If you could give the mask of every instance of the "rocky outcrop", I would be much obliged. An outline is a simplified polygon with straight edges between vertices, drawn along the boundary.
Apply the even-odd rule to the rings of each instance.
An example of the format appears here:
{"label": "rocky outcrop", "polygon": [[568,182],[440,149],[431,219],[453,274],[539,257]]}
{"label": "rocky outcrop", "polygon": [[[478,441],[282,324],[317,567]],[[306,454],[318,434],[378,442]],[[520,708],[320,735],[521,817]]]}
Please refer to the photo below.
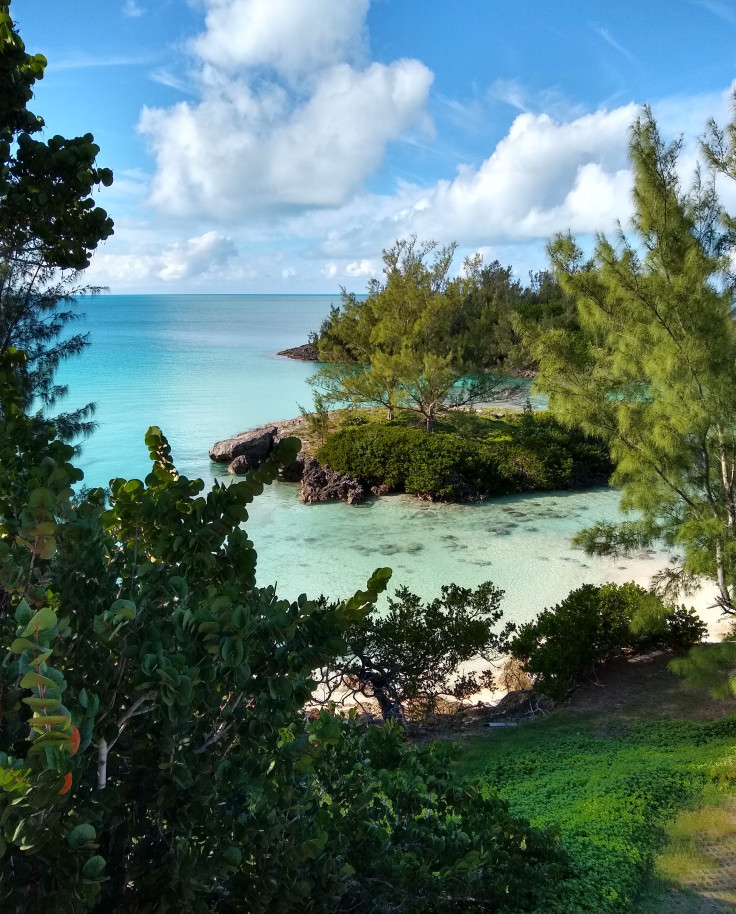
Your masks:
{"label": "rocky outcrop", "polygon": [[338,499],[350,504],[362,501],[368,495],[366,488],[361,481],[351,476],[338,474],[327,465],[323,467],[315,458],[307,458],[304,463],[302,483],[299,493],[299,498],[303,503],[308,504]]}
{"label": "rocky outcrop", "polygon": [[280,481],[297,483],[296,482],[302,482],[305,462],[303,455],[300,454],[292,463],[286,465],[279,470],[278,477]]}
{"label": "rocky outcrop", "polygon": [[317,347],[311,344],[305,344],[300,346],[284,350],[277,353],[277,355],[286,357],[297,360],[319,362],[319,353]]}
{"label": "rocky outcrop", "polygon": [[273,449],[278,430],[276,426],[264,426],[240,434],[234,437],[220,441],[213,445],[209,452],[210,460],[219,463],[232,463],[236,458],[243,457],[249,465],[249,469],[255,468],[270,454]]}

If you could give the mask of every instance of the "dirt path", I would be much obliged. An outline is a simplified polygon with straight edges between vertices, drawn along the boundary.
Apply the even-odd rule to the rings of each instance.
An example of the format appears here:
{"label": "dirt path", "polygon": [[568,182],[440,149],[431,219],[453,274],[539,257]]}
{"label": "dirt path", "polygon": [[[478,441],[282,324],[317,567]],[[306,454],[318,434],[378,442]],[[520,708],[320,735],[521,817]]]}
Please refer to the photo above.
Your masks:
{"label": "dirt path", "polygon": [[590,681],[575,691],[564,707],[563,713],[601,714],[601,720],[630,720],[660,718],[684,720],[713,720],[736,714],[736,698],[728,700],[714,700],[704,687],[688,687],[680,677],[672,674],[667,668],[671,655],[664,654],[640,662],[632,663],[624,659],[617,660],[604,667],[599,673],[597,682]]}
{"label": "dirt path", "polygon": [[734,914],[736,910],[736,797],[728,797],[715,804],[710,804],[696,810],[684,811],[668,827],[669,842],[657,859],[656,866],[660,879],[671,887],[664,889],[664,894],[643,906],[639,914]]}

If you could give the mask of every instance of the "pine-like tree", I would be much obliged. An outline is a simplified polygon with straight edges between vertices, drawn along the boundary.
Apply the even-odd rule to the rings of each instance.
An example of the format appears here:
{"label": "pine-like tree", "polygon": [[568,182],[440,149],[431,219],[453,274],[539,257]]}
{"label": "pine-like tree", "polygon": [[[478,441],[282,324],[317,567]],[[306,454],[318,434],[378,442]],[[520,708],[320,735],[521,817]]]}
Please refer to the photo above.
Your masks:
{"label": "pine-like tree", "polygon": [[697,174],[690,192],[682,191],[676,168],[681,141],[666,146],[647,108],[631,129],[630,158],[634,174],[632,234],[620,232],[615,244],[600,236],[592,259],[586,262],[571,236],[557,236],[548,248],[559,282],[576,299],[581,330],[576,332],[554,331],[539,335],[531,344],[540,365],[539,388],[549,395],[551,408],[563,421],[606,439],[617,467],[611,481],[622,488],[622,508],[637,512],[638,520],[620,525],[597,525],[579,538],[590,552],[611,553],[664,542],[681,550],[682,557],[658,581],[664,592],[691,586],[699,575],[717,583],[719,606],[727,613],[736,614],[736,344],[733,317],[734,278],[729,257],[732,237],[715,192],[713,177]]}

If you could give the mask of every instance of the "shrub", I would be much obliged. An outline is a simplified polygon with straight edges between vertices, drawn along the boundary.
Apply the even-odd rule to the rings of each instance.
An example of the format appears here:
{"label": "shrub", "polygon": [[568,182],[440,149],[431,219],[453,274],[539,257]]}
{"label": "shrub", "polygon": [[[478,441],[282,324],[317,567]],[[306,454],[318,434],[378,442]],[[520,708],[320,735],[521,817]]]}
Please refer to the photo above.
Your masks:
{"label": "shrub", "polygon": [[350,412],[342,421],[340,427],[343,428],[351,428],[363,426],[369,424],[369,419],[365,416],[357,412]]}
{"label": "shrub", "polygon": [[687,650],[702,641],[707,634],[708,626],[696,613],[694,608],[682,605],[673,609],[666,619],[666,631],[663,640],[664,644],[677,650]]}
{"label": "shrub", "polygon": [[691,610],[666,608],[658,597],[633,583],[620,585],[608,584],[598,587],[588,584],[572,592],[559,604],[551,609],[545,609],[534,621],[521,625],[510,646],[511,653],[534,680],[534,689],[556,700],[564,698],[571,689],[594,672],[596,666],[609,660],[626,647],[632,646],[644,649],[659,645],[667,647],[686,648],[702,638],[706,626]]}
{"label": "shrub", "polygon": [[[360,695],[377,700],[384,719],[424,716],[434,711],[440,696],[462,699],[492,684],[492,666],[507,648],[509,635],[514,627],[509,623],[499,633],[493,629],[503,616],[500,604],[503,593],[489,581],[472,590],[454,584],[442,587],[441,596],[425,604],[405,587],[396,591],[396,599],[388,598],[388,610],[379,611],[374,607],[347,629],[345,639],[349,653],[336,664],[322,671],[322,681],[327,687],[330,698],[338,693],[354,697]],[[481,672],[462,673],[461,666],[471,660],[481,661],[487,665]]]}
{"label": "shrub", "polygon": [[448,499],[478,498],[523,492],[561,489],[605,476],[609,463],[603,446],[592,442],[578,433],[568,433],[552,420],[524,417],[504,426],[511,431],[502,437],[468,437],[441,431],[430,434],[422,430],[391,423],[383,424],[350,425],[330,436],[317,454],[318,460],[336,470],[362,479],[370,486],[382,486],[388,490]]}

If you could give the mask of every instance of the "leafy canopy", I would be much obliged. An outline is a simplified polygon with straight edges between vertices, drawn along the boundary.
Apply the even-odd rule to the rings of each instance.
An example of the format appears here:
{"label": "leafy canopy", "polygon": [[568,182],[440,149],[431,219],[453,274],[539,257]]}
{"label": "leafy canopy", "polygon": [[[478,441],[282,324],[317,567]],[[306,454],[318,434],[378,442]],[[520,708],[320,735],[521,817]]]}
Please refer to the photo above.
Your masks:
{"label": "leafy canopy", "polygon": [[480,286],[481,260],[466,261],[466,275],[451,279],[449,273],[457,245],[453,244],[440,248],[433,242],[418,243],[416,237],[397,241],[393,247],[383,252],[385,282],[370,280],[366,301],[343,292],[342,308],[332,312],[318,342],[321,356],[332,362],[309,380],[329,402],[383,405],[390,420],[399,406],[422,415],[428,431],[433,431],[435,417],[443,411],[487,399],[503,385],[499,376],[487,372],[482,352],[468,342],[474,336],[468,327],[462,327],[464,306],[471,292]]}

